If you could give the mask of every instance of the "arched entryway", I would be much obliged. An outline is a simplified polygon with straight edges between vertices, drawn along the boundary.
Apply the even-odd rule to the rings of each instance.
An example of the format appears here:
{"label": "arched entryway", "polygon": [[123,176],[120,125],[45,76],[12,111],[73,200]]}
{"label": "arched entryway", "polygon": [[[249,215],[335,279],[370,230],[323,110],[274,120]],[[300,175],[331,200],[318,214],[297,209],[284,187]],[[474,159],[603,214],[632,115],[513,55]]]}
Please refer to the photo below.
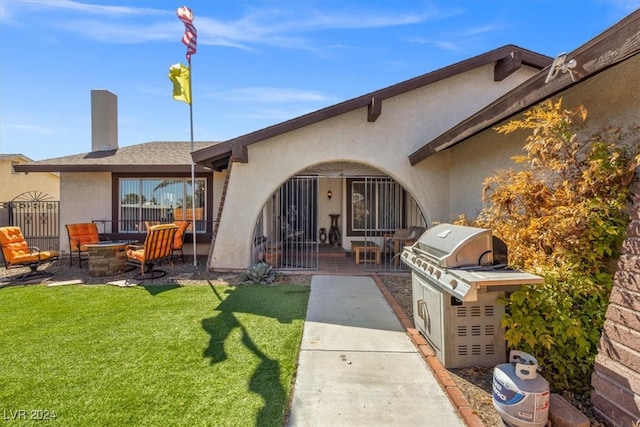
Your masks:
{"label": "arched entryway", "polygon": [[413,243],[426,227],[425,217],[411,195],[396,181],[375,168],[351,162],[335,162],[315,166],[305,169],[289,179],[269,197],[257,218],[254,235],[253,262],[264,261],[281,270],[302,270],[306,271],[327,270],[323,266],[341,257],[365,271],[394,271],[407,269],[400,261],[398,256],[404,245]]}

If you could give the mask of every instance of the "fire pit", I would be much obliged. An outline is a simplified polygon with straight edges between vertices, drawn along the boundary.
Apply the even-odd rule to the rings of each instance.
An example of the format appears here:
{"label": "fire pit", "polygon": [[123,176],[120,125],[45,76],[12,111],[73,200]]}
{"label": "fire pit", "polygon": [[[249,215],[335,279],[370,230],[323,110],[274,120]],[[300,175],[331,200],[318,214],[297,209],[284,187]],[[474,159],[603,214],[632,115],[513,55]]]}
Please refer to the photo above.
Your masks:
{"label": "fire pit", "polygon": [[503,242],[492,236],[492,230],[446,224],[439,224],[429,229],[411,246],[405,247],[400,258],[412,271],[413,312],[415,325],[432,346],[439,360],[448,368],[457,368],[467,366],[494,366],[507,361],[507,351],[500,320],[504,312],[504,306],[498,303],[498,299],[505,296],[506,292],[517,290],[522,284],[536,284],[544,282],[541,277],[507,267],[507,250]]}
{"label": "fire pit", "polygon": [[115,275],[123,273],[127,271],[125,248],[129,242],[127,241],[105,241],[94,244],[90,244],[84,245],[88,248],[89,256],[89,274],[94,277],[99,277]]}

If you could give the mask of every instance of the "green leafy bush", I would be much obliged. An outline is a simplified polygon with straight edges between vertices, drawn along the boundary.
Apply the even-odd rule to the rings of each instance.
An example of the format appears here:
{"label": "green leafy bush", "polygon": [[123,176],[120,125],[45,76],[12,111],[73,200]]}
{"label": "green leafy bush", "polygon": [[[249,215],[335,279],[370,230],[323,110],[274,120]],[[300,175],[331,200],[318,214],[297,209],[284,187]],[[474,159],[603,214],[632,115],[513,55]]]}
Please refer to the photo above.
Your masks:
{"label": "green leafy bush", "polygon": [[509,261],[512,266],[543,276],[546,282],[540,286],[526,286],[506,298],[507,313],[503,319],[508,347],[532,353],[537,358],[553,391],[570,390],[575,393],[587,393],[612,284],[613,272],[629,219],[626,209],[630,198],[629,189],[640,161],[637,129],[629,135],[612,128],[586,139],[579,137],[587,115],[583,107],[570,112],[562,109],[562,100],[555,102],[549,100],[527,111],[522,120],[514,120],[495,129],[502,134],[523,130],[529,132],[524,148],[525,154],[513,159],[522,166],[518,169],[501,170],[485,180],[484,199],[486,205],[472,224],[490,229],[509,246]]}

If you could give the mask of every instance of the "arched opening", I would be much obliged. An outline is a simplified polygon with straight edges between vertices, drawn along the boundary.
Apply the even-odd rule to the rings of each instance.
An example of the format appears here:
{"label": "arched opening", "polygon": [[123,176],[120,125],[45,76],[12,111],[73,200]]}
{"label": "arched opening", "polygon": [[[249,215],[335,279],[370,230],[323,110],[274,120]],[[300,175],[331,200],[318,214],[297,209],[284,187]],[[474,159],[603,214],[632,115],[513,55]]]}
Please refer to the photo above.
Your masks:
{"label": "arched opening", "polygon": [[353,162],[335,162],[316,165],[303,170],[291,177],[271,195],[261,210],[255,223],[252,262],[265,261],[277,269],[286,270],[331,271],[330,265],[350,265],[363,271],[399,271],[407,269],[400,261],[399,254],[404,246],[412,244],[426,228],[425,217],[411,195],[395,180],[377,169]]}

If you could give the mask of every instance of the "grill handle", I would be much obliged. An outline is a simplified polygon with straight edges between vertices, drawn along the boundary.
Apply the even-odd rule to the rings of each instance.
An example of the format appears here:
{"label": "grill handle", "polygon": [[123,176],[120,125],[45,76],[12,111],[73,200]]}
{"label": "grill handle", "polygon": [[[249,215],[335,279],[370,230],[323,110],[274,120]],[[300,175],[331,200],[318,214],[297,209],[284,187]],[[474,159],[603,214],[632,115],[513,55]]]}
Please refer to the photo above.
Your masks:
{"label": "grill handle", "polygon": [[423,256],[439,265],[440,265],[440,259],[437,258],[432,254],[426,251],[419,248],[416,242],[411,248],[413,252],[413,253],[418,255]]}

